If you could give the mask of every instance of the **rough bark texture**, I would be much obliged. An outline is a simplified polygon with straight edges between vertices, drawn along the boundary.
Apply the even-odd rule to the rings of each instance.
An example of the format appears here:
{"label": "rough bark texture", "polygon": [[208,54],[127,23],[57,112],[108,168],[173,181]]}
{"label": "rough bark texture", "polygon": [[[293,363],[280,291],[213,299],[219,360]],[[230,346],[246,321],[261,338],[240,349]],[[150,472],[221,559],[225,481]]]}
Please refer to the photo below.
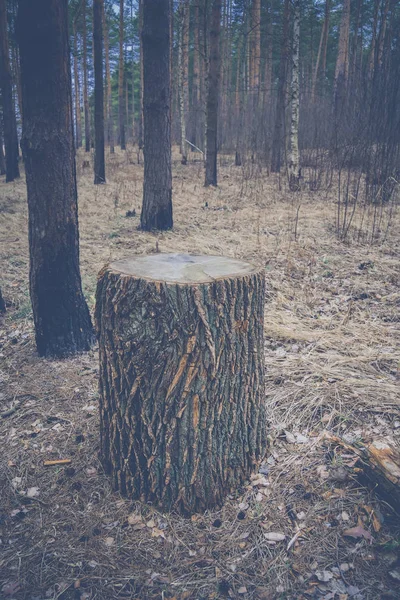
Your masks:
{"label": "rough bark texture", "polygon": [[217,187],[217,155],[218,139],[217,135],[218,119],[218,103],[220,72],[220,48],[219,44],[220,38],[221,4],[221,0],[213,0],[210,28],[209,58],[207,83],[206,134],[206,158],[205,181],[205,186],[213,185]]}
{"label": "rough bark texture", "polygon": [[112,106],[111,72],[110,68],[109,45],[109,39],[107,17],[106,19],[105,11],[103,11],[103,31],[105,50],[105,65],[106,77],[107,91],[106,95],[107,117],[107,139],[110,149],[110,153],[115,153],[114,142],[114,128]]}
{"label": "rough bark texture", "polygon": [[12,78],[9,55],[9,51],[7,27],[7,19],[6,0],[0,0],[0,89],[2,93],[4,135],[6,162],[6,182],[10,182],[19,177],[18,153],[18,142],[14,102],[12,88]]}
{"label": "rough bark texture", "polygon": [[84,106],[85,130],[85,152],[90,152],[91,145],[90,134],[90,118],[89,105],[88,90],[87,57],[87,36],[86,9],[87,7],[86,0],[83,0],[83,45],[83,78],[84,82],[83,86]]}
{"label": "rough bark texture", "polygon": [[125,127],[126,116],[125,112],[124,89],[124,0],[120,0],[119,31],[119,58],[118,81],[118,101],[119,123],[119,141],[121,149],[126,150]]}
{"label": "rough bark texture", "polygon": [[179,104],[180,116],[181,144],[182,164],[186,165],[188,150],[186,140],[186,124],[189,108],[188,101],[189,87],[188,83],[189,69],[189,0],[181,0],[179,9],[180,17],[179,48],[178,46],[179,68],[178,74],[179,90]]}
{"label": "rough bark texture", "polygon": [[3,134],[2,130],[3,126],[2,119],[2,115],[0,115],[0,175],[4,175],[6,172],[6,168],[5,157],[3,149]]}
{"label": "rough bark texture", "polygon": [[349,451],[359,457],[354,468],[354,474],[362,483],[373,487],[374,491],[400,514],[400,452],[393,440],[386,439],[377,439],[365,444],[355,447],[348,444],[343,440],[327,432],[324,437],[328,442],[332,442],[340,446],[347,452]]}
{"label": "rough bark texture", "polygon": [[284,6],[283,23],[283,29],[281,47],[281,52],[279,72],[278,90],[276,104],[276,110],[274,131],[272,148],[271,167],[271,172],[280,172],[282,157],[281,157],[283,145],[286,96],[287,70],[289,43],[289,0],[285,0]]}
{"label": "rough bark texture", "polygon": [[[122,260],[101,271],[98,283],[96,315],[100,348],[100,408],[101,454],[103,465],[112,478],[114,488],[133,498],[151,502],[167,510],[173,509],[185,514],[220,506],[226,495],[240,486],[257,467],[264,454],[266,444],[264,388],[263,325],[265,277],[263,272],[248,265],[238,273],[234,265],[229,276],[230,259],[217,258],[226,268],[223,276],[204,279],[203,265],[195,264],[198,258],[179,255],[176,260],[195,261],[194,269],[185,280],[167,282],[168,274],[157,279],[127,272]],[[171,255],[156,255],[155,260],[170,260]],[[168,266],[162,265],[158,273],[166,273]]]}
{"label": "rough bark texture", "polygon": [[345,85],[348,79],[349,67],[349,44],[350,22],[350,0],[344,0],[343,4],[343,8],[340,26],[339,44],[335,72],[335,86],[336,90],[340,85]]}
{"label": "rough bark texture", "polygon": [[93,38],[94,60],[94,69],[95,85],[94,96],[95,106],[94,110],[95,138],[94,175],[94,184],[101,184],[105,183],[105,165],[104,142],[104,97],[103,74],[103,45],[102,32],[103,10],[103,0],[94,0],[93,5]]}
{"label": "rough bark texture", "polygon": [[0,314],[4,314],[6,311],[6,307],[4,299],[2,295],[1,288],[0,290]]}
{"label": "rough bark texture", "polygon": [[77,32],[76,19],[74,19],[73,24],[73,46],[74,54],[73,52],[74,81],[75,103],[75,142],[76,148],[82,147],[82,134],[81,115],[80,92],[80,87],[78,65],[78,49]]}
{"label": "rough bark texture", "polygon": [[89,312],[82,292],[79,265],[79,252],[77,198],[72,110],[72,98],[68,36],[68,0],[20,0],[17,24],[17,33],[20,47],[22,94],[24,115],[22,145],[25,163],[29,216],[30,268],[30,290],[36,333],[37,348],[40,355],[60,357],[79,351],[88,350],[93,340],[93,333]]}
{"label": "rough bark texture", "polygon": [[143,24],[142,35],[143,57],[143,85],[144,133],[144,171],[143,202],[141,214],[141,228],[145,230],[157,229],[162,230],[171,229],[173,225],[172,208],[171,138],[170,99],[170,7],[169,0],[154,0],[150,2],[143,2]]}

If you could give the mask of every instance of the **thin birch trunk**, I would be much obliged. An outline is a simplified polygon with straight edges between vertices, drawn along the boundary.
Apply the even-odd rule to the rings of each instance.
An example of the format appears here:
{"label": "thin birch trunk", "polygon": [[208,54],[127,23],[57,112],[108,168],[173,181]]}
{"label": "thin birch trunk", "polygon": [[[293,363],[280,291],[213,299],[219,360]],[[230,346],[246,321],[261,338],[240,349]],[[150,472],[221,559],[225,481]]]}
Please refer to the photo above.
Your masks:
{"label": "thin birch trunk", "polygon": [[299,127],[299,55],[300,33],[300,0],[294,0],[293,5],[293,30],[292,53],[292,67],[291,90],[291,117],[290,140],[290,156],[288,168],[289,172],[289,186],[291,191],[299,191],[300,178],[299,155],[298,131]]}

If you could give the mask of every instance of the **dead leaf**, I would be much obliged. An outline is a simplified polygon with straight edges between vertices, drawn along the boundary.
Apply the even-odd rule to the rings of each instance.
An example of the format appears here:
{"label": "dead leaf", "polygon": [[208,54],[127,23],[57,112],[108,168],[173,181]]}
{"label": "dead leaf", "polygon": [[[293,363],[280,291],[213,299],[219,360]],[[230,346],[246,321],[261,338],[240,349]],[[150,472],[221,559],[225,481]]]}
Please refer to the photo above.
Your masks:
{"label": "dead leaf", "polygon": [[320,478],[323,479],[323,480],[328,478],[329,477],[329,473],[325,465],[321,465],[317,467],[317,473]]}
{"label": "dead leaf", "polygon": [[28,488],[26,494],[28,498],[32,498],[36,497],[40,495],[39,488],[37,487],[30,487],[32,488]]}
{"label": "dead leaf", "polygon": [[325,570],[323,571],[316,571],[315,574],[319,582],[328,582],[333,578],[333,574],[330,572]]}
{"label": "dead leaf", "polygon": [[292,444],[296,443],[296,439],[294,435],[290,432],[285,430],[284,432],[285,434],[286,440],[287,442]]}
{"label": "dead leaf", "polygon": [[3,594],[7,596],[11,596],[13,595],[20,590],[20,585],[19,583],[14,581],[9,581],[11,582],[6,583],[2,586],[2,590]]}
{"label": "dead leaf", "polygon": [[364,538],[372,543],[372,542],[374,538],[373,537],[369,532],[359,525],[358,526],[345,530],[343,533],[344,536],[356,538]]}
{"label": "dead leaf", "polygon": [[264,533],[264,537],[269,541],[274,541],[276,542],[285,540],[286,537],[285,534],[276,532],[266,532],[268,533]]}
{"label": "dead leaf", "polygon": [[152,527],[152,534],[151,532],[152,537],[160,537],[164,539],[165,539],[165,534],[162,530],[157,528],[158,527],[154,527],[153,529]]}
{"label": "dead leaf", "polygon": [[149,528],[154,528],[156,525],[155,521],[152,519],[150,519],[147,523],[146,521],[146,526]]}
{"label": "dead leaf", "polygon": [[131,513],[133,514],[129,515],[127,520],[129,524],[134,525],[140,523],[142,523],[142,519],[141,515],[138,515],[134,513]]}
{"label": "dead leaf", "polygon": [[112,537],[106,537],[104,540],[105,545],[109,547],[113,546],[115,542],[115,539]]}
{"label": "dead leaf", "polygon": [[246,594],[247,592],[247,588],[245,586],[241,586],[238,590],[238,594]]}

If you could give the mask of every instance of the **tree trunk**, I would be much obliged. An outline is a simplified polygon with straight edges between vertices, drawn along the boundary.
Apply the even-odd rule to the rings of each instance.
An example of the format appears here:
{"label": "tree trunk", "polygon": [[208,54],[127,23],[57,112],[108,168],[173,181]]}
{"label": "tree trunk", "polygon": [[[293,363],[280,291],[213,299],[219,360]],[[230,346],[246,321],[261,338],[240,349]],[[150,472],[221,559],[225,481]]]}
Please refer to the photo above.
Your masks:
{"label": "tree trunk", "polygon": [[349,43],[350,21],[350,0],[343,0],[343,8],[340,26],[339,43],[335,72],[335,95],[343,96],[348,77],[349,69]]}
{"label": "tree trunk", "polygon": [[124,0],[120,0],[119,30],[119,60],[118,83],[118,99],[119,121],[119,139],[121,150],[126,150],[125,127],[126,116],[125,113],[124,86]]}
{"label": "tree trunk", "polygon": [[[313,74],[312,85],[311,101],[314,102],[315,100],[316,87],[317,85],[320,62],[323,62],[326,67],[326,49],[328,36],[329,24],[330,4],[330,0],[326,0],[325,5],[325,16],[323,26],[321,31],[321,35],[314,72]],[[325,66],[322,72],[325,74]]]}
{"label": "tree trunk", "polygon": [[182,159],[181,161],[183,165],[187,164],[186,124],[188,112],[188,97],[189,45],[189,0],[181,0],[180,9],[180,30],[178,54],[179,54],[179,69],[178,73],[179,83],[179,101],[180,115],[181,137],[181,149]]}
{"label": "tree trunk", "polygon": [[18,152],[18,142],[16,120],[12,86],[12,77],[9,56],[9,51],[7,25],[7,19],[6,0],[0,0],[0,87],[2,94],[4,135],[6,162],[6,182],[10,182],[19,177]]}
{"label": "tree trunk", "polygon": [[206,155],[205,186],[213,185],[217,187],[217,152],[218,138],[217,134],[218,122],[218,102],[219,90],[220,68],[220,49],[219,45],[220,37],[221,5],[221,0],[213,0],[210,28],[209,61],[208,67],[207,96],[207,104],[206,117],[207,121],[206,130],[206,146],[207,150]]}
{"label": "tree trunk", "polygon": [[4,314],[6,311],[6,305],[4,299],[2,295],[1,288],[0,290],[0,314]]}
{"label": "tree trunk", "polygon": [[143,105],[143,92],[144,88],[143,81],[143,43],[142,39],[143,23],[143,0],[139,0],[139,55],[140,83],[140,99],[139,104],[138,141],[139,152],[138,156],[140,156],[140,151],[143,147],[144,114]]}
{"label": "tree trunk", "polygon": [[88,90],[87,57],[87,37],[86,8],[86,0],[83,0],[83,44],[83,69],[84,87],[83,91],[84,99],[84,106],[85,128],[85,152],[90,152],[91,145],[90,134],[90,118],[89,107]]}
{"label": "tree trunk", "polygon": [[22,143],[25,165],[28,197],[30,261],[30,292],[36,332],[37,349],[41,356],[63,357],[79,351],[88,350],[94,340],[90,315],[82,292],[79,262],[79,249],[75,153],[73,135],[71,75],[69,59],[68,20],[68,0],[50,0],[34,3],[30,0],[20,0],[17,23],[17,35],[20,49],[22,96],[24,117]]}
{"label": "tree trunk", "polygon": [[3,124],[2,119],[0,114],[0,175],[2,175],[6,174],[6,165],[4,152],[3,147],[4,142],[3,141],[3,133],[2,128],[3,130]]}
{"label": "tree trunk", "polygon": [[154,0],[150,2],[143,2],[143,27],[142,34],[143,56],[143,71],[144,145],[144,171],[143,202],[141,214],[141,228],[148,231],[154,229],[164,230],[171,229],[173,225],[172,208],[171,138],[170,101],[170,0]]}
{"label": "tree trunk", "polygon": [[105,68],[106,72],[107,94],[107,134],[110,151],[112,154],[115,152],[114,143],[114,125],[113,121],[112,100],[111,75],[110,67],[109,50],[109,37],[107,21],[104,9],[103,11],[103,31],[105,50]]}
{"label": "tree trunk", "polygon": [[74,19],[73,24],[73,32],[74,68],[74,80],[75,102],[75,129],[76,133],[75,138],[75,142],[76,148],[82,147],[82,136],[81,115],[80,92],[79,74],[78,67],[78,53],[77,32],[76,19]]}
{"label": "tree trunk", "polygon": [[281,155],[283,143],[283,138],[285,115],[286,93],[287,68],[288,56],[289,21],[289,6],[290,0],[285,0],[283,18],[283,26],[279,75],[278,90],[276,104],[275,122],[272,149],[271,171],[279,173],[281,165]]}
{"label": "tree trunk", "polygon": [[289,187],[291,191],[298,191],[300,182],[299,145],[298,141],[299,121],[299,56],[300,34],[300,0],[293,0],[293,28],[292,51],[292,68],[291,91],[291,117],[290,140],[290,155],[288,168],[289,174]]}
{"label": "tree trunk", "polygon": [[94,96],[95,107],[94,111],[95,125],[95,146],[94,169],[94,184],[100,184],[105,183],[105,166],[104,143],[104,97],[103,74],[103,48],[102,29],[103,13],[104,9],[103,0],[93,0],[93,40],[95,85]]}
{"label": "tree trunk", "polygon": [[98,280],[96,314],[100,354],[100,412],[101,458],[106,471],[111,475],[114,488],[135,499],[153,503],[166,510],[174,509],[186,515],[220,506],[227,494],[238,489],[257,467],[264,454],[266,443],[263,325],[265,282],[264,272],[238,260],[220,257],[159,254],[114,262],[102,271]]}

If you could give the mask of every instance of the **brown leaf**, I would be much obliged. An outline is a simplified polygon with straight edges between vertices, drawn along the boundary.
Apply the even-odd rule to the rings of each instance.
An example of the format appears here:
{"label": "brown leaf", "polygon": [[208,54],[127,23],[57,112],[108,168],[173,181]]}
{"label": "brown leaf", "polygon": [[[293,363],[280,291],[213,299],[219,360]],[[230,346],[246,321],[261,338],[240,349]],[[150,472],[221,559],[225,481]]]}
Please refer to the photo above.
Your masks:
{"label": "brown leaf", "polygon": [[369,532],[359,525],[358,526],[348,529],[343,532],[343,535],[346,536],[356,538],[364,538],[372,543],[372,542],[374,538],[373,537]]}

